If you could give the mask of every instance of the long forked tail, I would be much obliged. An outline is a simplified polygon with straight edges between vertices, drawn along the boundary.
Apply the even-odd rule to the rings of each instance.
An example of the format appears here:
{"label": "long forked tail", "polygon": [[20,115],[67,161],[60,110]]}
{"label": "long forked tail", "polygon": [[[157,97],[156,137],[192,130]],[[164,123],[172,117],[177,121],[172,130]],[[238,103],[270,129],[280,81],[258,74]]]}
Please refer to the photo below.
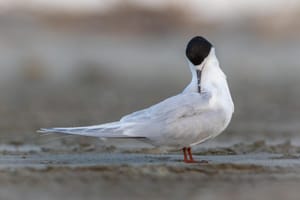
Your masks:
{"label": "long forked tail", "polygon": [[128,124],[124,124],[120,122],[111,122],[113,123],[108,123],[100,125],[90,126],[80,127],[76,127],[56,128],[43,128],[39,130],[38,131],[38,132],[43,133],[58,133],[69,134],[87,136],[97,137],[112,138],[116,138],[131,137],[126,135],[125,136],[124,131],[123,132],[124,127],[128,127]]}

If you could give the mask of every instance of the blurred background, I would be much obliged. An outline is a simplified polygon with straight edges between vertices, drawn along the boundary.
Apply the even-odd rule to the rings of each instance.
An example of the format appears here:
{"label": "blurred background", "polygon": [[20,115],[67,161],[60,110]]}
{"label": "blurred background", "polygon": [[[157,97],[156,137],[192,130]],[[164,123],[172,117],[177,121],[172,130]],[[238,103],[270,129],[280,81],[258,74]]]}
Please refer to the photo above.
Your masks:
{"label": "blurred background", "polygon": [[232,122],[226,132],[218,139],[231,141],[237,138],[258,140],[279,139],[298,141],[300,126],[300,71],[299,64],[300,40],[300,0],[268,0],[262,1],[214,0],[189,0],[185,1],[167,0],[87,0],[83,1],[57,0],[1,0],[0,8],[0,143],[20,144],[25,143],[35,144],[41,141],[40,136],[35,131],[41,127],[64,126],[77,126],[95,124],[118,120],[121,116],[149,106],[182,91],[189,82],[191,77],[184,53],[186,45],[190,38],[196,35],[201,35],[209,39],[215,46],[220,63],[227,76],[236,107]]}

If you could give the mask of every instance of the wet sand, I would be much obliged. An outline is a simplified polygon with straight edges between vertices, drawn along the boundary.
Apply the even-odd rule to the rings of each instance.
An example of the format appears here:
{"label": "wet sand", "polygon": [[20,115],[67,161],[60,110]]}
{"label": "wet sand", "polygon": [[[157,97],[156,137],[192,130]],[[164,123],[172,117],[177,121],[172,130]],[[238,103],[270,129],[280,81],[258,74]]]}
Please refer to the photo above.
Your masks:
{"label": "wet sand", "polygon": [[19,155],[3,155],[0,159],[0,199],[7,199],[99,199],[140,199],[186,199],[239,199],[256,198],[278,200],[288,196],[291,199],[297,199],[299,193],[298,189],[300,185],[300,161],[297,157],[291,158],[276,154],[223,155],[219,156],[194,156],[198,160],[203,159],[208,160],[209,164],[185,164],[181,161],[182,156],[178,154],[165,154],[161,155],[149,154],[102,153],[52,154],[43,153],[39,154]]}
{"label": "wet sand", "polygon": [[61,168],[77,168],[110,167],[114,168],[118,166],[146,167],[164,166],[166,167],[183,169],[187,168],[196,169],[199,167],[207,167],[209,166],[213,168],[224,165],[233,166],[238,166],[245,166],[243,168],[251,170],[251,166],[254,169],[260,168],[269,169],[277,168],[288,169],[296,169],[300,167],[300,154],[290,156],[286,156],[279,154],[270,154],[264,153],[240,155],[205,155],[201,156],[197,155],[194,156],[195,160],[204,161],[202,160],[208,161],[208,164],[201,163],[191,164],[186,164],[182,162],[182,155],[176,154],[143,154],[121,153],[73,153],[71,154],[45,154],[13,155],[3,155],[0,159],[0,168],[4,170],[21,169],[27,168],[34,169]]}
{"label": "wet sand", "polygon": [[111,141],[101,142],[96,145],[86,144],[79,146],[74,145],[72,139],[81,140],[89,138],[75,137],[66,137],[65,145],[53,143],[63,141],[60,136],[45,136],[50,137],[52,142],[41,145],[16,144],[6,145],[0,145],[0,199],[54,199],[120,199],[229,199],[262,199],[279,200],[284,198],[293,199],[298,199],[300,182],[300,149],[298,145],[287,142],[276,144],[267,143],[260,141],[249,143],[240,143],[228,145],[228,141],[224,143],[220,142],[204,143],[199,149],[195,148],[195,160],[208,160],[208,164],[199,163],[193,164],[186,164],[182,162],[181,152],[174,152],[164,153],[159,150],[133,140],[122,143],[118,141]]}

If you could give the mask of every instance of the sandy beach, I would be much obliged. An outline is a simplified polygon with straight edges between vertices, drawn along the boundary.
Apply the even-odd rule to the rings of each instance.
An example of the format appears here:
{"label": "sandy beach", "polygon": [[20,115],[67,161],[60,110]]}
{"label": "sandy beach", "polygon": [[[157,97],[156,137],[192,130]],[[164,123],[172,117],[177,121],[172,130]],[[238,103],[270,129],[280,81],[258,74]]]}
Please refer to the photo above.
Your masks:
{"label": "sandy beach", "polygon": [[299,171],[300,164],[299,155],[289,156],[283,156],[279,154],[269,154],[227,155],[215,155],[195,156],[197,160],[206,159],[209,164],[192,164],[188,165],[182,162],[182,156],[178,154],[140,154],[118,153],[95,153],[91,152],[81,153],[45,153],[37,152],[31,153],[11,152],[1,156],[0,161],[0,197],[4,199],[80,199],[84,198],[93,199],[115,199],[121,197],[125,199],[165,199],[169,198],[176,199],[197,199],[201,198],[214,199],[250,199],[257,198],[277,200],[287,197],[291,199],[297,199],[300,180]]}

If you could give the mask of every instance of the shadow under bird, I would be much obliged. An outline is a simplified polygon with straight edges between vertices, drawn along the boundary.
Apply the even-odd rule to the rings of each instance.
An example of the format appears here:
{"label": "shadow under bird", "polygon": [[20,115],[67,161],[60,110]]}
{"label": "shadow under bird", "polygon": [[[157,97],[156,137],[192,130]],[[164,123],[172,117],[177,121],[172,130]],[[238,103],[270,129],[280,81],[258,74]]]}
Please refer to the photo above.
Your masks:
{"label": "shadow under bird", "polygon": [[226,79],[225,75],[221,69],[215,53],[215,49],[209,41],[200,36],[196,36],[189,41],[186,48],[186,55],[192,75],[192,79],[189,85],[179,94],[166,99],[163,101],[150,107],[130,114],[123,117],[118,121],[99,125],[81,127],[65,128],[44,128],[39,131],[45,133],[52,132],[96,137],[103,138],[141,138],[146,139],[152,145],[159,147],[182,149],[184,156],[184,162],[189,163],[193,163],[198,162],[193,159],[191,147],[213,138],[220,134],[228,125],[234,111],[234,106]]}

